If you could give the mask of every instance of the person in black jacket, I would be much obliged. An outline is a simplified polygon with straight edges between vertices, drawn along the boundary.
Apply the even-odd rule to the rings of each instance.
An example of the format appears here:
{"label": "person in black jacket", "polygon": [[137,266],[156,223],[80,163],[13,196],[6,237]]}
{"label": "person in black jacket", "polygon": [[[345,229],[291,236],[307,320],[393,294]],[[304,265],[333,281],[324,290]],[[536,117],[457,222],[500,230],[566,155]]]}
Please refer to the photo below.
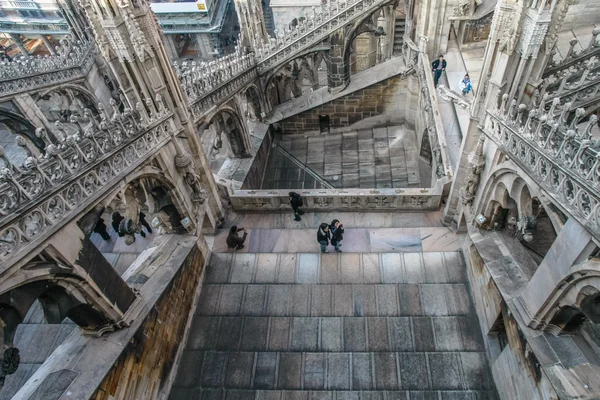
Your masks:
{"label": "person in black jacket", "polygon": [[327,253],[327,247],[329,243],[330,238],[330,234],[329,227],[327,223],[321,223],[318,230],[317,235],[317,240],[320,245],[322,254],[323,253]]}
{"label": "person in black jacket", "polygon": [[107,231],[107,227],[105,223],[104,224],[104,219],[100,218],[99,218],[94,228],[93,232],[98,233],[105,241],[109,241],[110,240],[110,236]]}
{"label": "person in black jacket", "polygon": [[[112,215],[112,220],[111,224],[115,232],[119,233],[119,226],[121,222],[124,218],[118,211],[114,211]],[[122,237],[122,235],[120,234],[118,235]]]}
{"label": "person in black jacket", "polygon": [[335,228],[332,232],[331,240],[331,244],[334,245],[336,253],[337,252],[342,252],[342,251],[339,247],[343,246],[342,245],[343,236],[344,230],[343,225],[337,220],[333,220],[335,221],[331,224],[335,224]]}
{"label": "person in black jacket", "polygon": [[435,60],[432,64],[432,68],[434,75],[434,86],[437,87],[439,80],[442,75],[443,71],[445,71],[447,64],[442,55],[440,55],[438,60]]}
{"label": "person in black jacket", "polygon": [[303,201],[301,196],[297,193],[293,192],[289,192],[290,202],[291,205],[294,212],[295,220],[296,221],[300,221],[301,219],[300,215],[304,215],[304,211],[299,208],[303,205]]}
{"label": "person in black jacket", "polygon": [[[245,242],[247,235],[245,228],[237,228],[237,226],[232,226],[227,237],[226,242],[229,248],[235,248],[237,251],[245,247],[243,243]],[[239,237],[238,232],[244,231],[243,237]]]}
{"label": "person in black jacket", "polygon": [[152,230],[149,224],[145,219],[146,214],[141,211],[140,210],[139,217],[139,223],[146,228],[149,234],[153,233],[152,232]]}

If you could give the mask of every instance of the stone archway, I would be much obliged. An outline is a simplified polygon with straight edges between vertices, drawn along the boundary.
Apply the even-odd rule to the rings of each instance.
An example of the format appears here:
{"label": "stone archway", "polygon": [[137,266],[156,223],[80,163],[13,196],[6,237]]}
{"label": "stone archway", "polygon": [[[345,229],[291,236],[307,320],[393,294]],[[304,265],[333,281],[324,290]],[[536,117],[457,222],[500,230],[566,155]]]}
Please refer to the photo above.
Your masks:
{"label": "stone archway", "polygon": [[106,220],[119,237],[125,238],[125,244],[130,245],[141,237],[149,241],[153,236],[147,239],[148,235],[153,235],[156,228],[159,233],[175,233],[182,234],[187,232],[181,223],[183,212],[176,195],[173,191],[175,187],[169,180],[156,174],[145,173],[134,177],[121,187],[104,201],[106,208],[101,211],[99,217]]}
{"label": "stone archway", "polygon": [[[215,136],[214,147],[219,147],[223,142],[223,138],[226,139],[231,149],[233,156],[237,158],[245,158],[250,157],[251,151],[251,144],[244,125],[238,115],[233,109],[228,107],[218,110],[209,120],[207,127],[214,130]],[[203,132],[198,132],[202,135]]]}
{"label": "stone archway", "polygon": [[251,118],[255,120],[262,120],[264,112],[261,105],[260,96],[258,90],[255,86],[251,85],[245,92],[243,97],[246,107],[246,114]]}
{"label": "stone archway", "polygon": [[[43,153],[45,150],[45,142],[36,136],[36,127],[25,118],[18,114],[5,110],[0,110],[0,145],[4,150],[6,158],[13,164],[17,165],[21,165],[28,156],[28,151],[34,153]],[[28,142],[24,144],[23,139]],[[21,140],[16,138],[21,136]]]}
{"label": "stone archway", "polygon": [[267,75],[265,89],[267,100],[272,108],[277,105],[284,103],[292,99],[296,98],[309,91],[318,89],[325,82],[320,75],[320,71],[327,69],[325,58],[325,51],[321,50],[307,52],[289,61],[272,72]]}

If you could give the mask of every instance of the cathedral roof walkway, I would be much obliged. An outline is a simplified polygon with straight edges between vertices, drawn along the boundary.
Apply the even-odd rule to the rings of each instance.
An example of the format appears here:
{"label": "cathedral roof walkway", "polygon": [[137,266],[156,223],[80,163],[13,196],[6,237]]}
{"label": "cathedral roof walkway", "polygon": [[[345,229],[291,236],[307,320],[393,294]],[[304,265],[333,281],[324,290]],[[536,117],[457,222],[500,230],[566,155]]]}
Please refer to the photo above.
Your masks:
{"label": "cathedral roof walkway", "polygon": [[[213,255],[207,268],[202,289],[170,399],[382,399],[463,399],[497,399],[478,324],[469,293],[465,264],[459,251],[461,239],[440,225],[440,213],[306,213],[301,222],[295,222],[290,214],[239,214],[230,223],[248,228],[249,234],[244,251],[233,253],[222,246],[224,231],[214,236]],[[331,221],[335,216],[346,224],[342,253],[320,254],[315,235],[315,222]]]}

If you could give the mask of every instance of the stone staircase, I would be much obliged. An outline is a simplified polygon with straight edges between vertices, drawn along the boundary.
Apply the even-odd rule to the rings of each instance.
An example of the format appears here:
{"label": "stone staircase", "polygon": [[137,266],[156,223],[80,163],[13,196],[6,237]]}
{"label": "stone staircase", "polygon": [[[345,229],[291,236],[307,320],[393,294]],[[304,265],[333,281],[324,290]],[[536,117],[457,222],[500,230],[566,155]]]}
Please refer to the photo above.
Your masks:
{"label": "stone staircase", "polygon": [[405,26],[406,21],[405,20],[405,16],[401,15],[396,15],[394,32],[393,53],[395,55],[399,55],[402,51],[402,47],[404,42]]}
{"label": "stone staircase", "polygon": [[[470,298],[464,261],[458,251],[444,251],[450,248],[447,229],[439,226],[438,213],[417,213],[412,215],[344,213],[337,214],[345,223],[344,253],[319,254],[316,241],[299,240],[289,251],[268,251],[268,243],[283,235],[294,242],[294,236],[309,229],[286,229],[292,218],[291,214],[246,214],[235,217],[233,223],[247,227],[249,231],[248,247],[257,249],[251,253],[221,251],[222,235],[214,237],[214,253],[205,274],[205,279],[170,399],[381,399],[461,399],[480,400],[497,398],[489,370],[480,331]],[[411,228],[418,241],[411,249],[382,248],[378,251],[353,252],[357,237],[367,231],[374,237],[403,238]],[[299,225],[303,227],[330,219],[331,214],[305,214]],[[423,246],[432,236],[441,246]],[[410,219],[421,226],[407,226]]]}

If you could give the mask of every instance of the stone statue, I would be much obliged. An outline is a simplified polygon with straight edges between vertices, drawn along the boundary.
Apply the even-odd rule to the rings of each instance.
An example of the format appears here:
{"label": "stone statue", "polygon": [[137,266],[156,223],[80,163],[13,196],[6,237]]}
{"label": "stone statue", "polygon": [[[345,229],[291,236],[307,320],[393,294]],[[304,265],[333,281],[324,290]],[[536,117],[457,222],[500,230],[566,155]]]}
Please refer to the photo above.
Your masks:
{"label": "stone statue", "polygon": [[203,204],[206,198],[207,194],[206,190],[202,189],[200,185],[198,176],[192,171],[187,171],[185,175],[185,181],[192,190],[192,201],[197,202]]}

